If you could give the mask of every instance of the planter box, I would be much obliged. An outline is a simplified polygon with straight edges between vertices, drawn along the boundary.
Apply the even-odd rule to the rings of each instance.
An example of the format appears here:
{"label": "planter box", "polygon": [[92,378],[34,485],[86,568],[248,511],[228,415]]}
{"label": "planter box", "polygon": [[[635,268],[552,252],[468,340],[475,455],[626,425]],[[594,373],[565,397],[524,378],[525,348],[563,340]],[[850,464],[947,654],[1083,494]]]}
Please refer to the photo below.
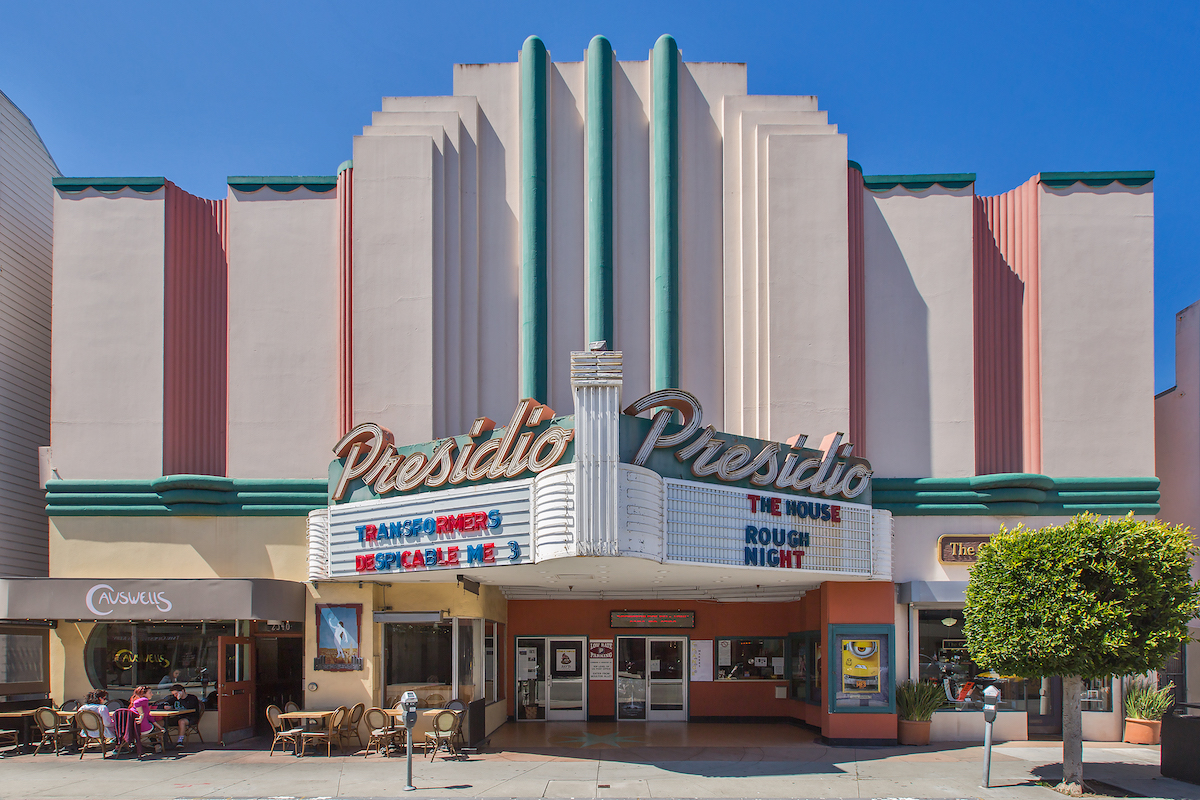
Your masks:
{"label": "planter box", "polygon": [[898,740],[900,745],[927,745],[930,741],[930,735],[931,721],[918,721],[898,719]]}
{"label": "planter box", "polygon": [[1128,743],[1147,744],[1152,745],[1160,743],[1160,735],[1161,721],[1130,718],[1125,718],[1125,728],[1124,741]]}

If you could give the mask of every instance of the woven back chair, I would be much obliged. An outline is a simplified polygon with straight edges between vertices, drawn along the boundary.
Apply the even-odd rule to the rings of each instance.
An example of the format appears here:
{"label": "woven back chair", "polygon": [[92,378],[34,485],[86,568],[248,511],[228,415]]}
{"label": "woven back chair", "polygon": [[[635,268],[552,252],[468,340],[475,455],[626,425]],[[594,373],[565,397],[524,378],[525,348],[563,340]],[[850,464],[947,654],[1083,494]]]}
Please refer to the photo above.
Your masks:
{"label": "woven back chair", "polygon": [[299,727],[288,727],[291,721],[280,719],[279,715],[282,713],[278,706],[272,704],[267,707],[266,715],[273,732],[273,740],[269,755],[273,755],[274,748],[278,745],[291,746],[294,752],[298,747],[299,736],[303,729]]}
{"label": "woven back chair", "polygon": [[348,743],[351,736],[357,741],[359,748],[363,747],[363,743],[359,729],[360,723],[364,715],[366,709],[365,704],[360,702],[354,705],[344,719],[342,724],[339,729],[339,738],[342,743]]}
{"label": "woven back chair", "polygon": [[374,707],[365,710],[363,718],[369,731],[369,735],[364,757],[370,754],[373,747],[377,752],[382,751],[386,757],[390,757],[390,747],[402,739],[404,729],[398,730],[391,725],[391,717],[380,708]]}
{"label": "woven back chair", "polygon": [[301,731],[301,756],[305,753],[310,741],[317,747],[322,740],[326,743],[327,757],[331,755],[331,748],[337,738],[338,732],[349,710],[344,706],[340,706],[330,715],[326,719],[326,723],[323,729],[311,731]]}
{"label": "woven back chair", "polygon": [[458,753],[454,737],[458,715],[452,711],[444,710],[434,716],[432,723],[433,730],[425,734],[427,743],[434,746],[429,750],[431,762],[443,745],[449,755],[457,757]]}
{"label": "woven back chair", "polygon": [[103,721],[98,712],[91,709],[82,709],[76,712],[75,721],[78,732],[78,744],[80,748],[80,760],[89,749],[100,749],[102,753],[102,758],[106,758],[109,745],[109,741],[105,734]]}
{"label": "woven back chair", "polygon": [[73,734],[68,723],[61,721],[54,709],[46,707],[36,709],[34,718],[41,734],[41,738],[34,752],[34,756],[40,754],[42,747],[46,745],[53,746],[56,756],[60,754],[61,749],[64,744],[70,744]]}
{"label": "woven back chair", "polygon": [[284,713],[290,713],[301,710],[299,706],[296,702],[292,701],[287,701],[284,706]]}

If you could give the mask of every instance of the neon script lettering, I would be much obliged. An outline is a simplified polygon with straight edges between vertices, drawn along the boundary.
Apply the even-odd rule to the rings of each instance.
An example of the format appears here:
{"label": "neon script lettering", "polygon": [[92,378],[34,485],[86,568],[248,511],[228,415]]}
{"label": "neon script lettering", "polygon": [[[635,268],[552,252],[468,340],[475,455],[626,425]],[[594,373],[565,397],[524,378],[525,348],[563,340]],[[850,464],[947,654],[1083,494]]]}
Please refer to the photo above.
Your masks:
{"label": "neon script lettering", "polygon": [[[557,425],[550,426],[536,437],[522,427],[538,427],[555,416],[550,408],[532,399],[521,399],[503,434],[478,443],[471,441],[461,445],[454,437],[434,442],[431,455],[419,452],[402,455],[397,452],[391,432],[374,423],[362,423],[349,432],[334,446],[335,457],[346,460],[331,495],[333,502],[342,501],[351,482],[359,478],[380,496],[411,491],[421,485],[432,488],[469,482],[516,478],[527,472],[537,474],[557,464],[574,436],[574,430]],[[485,416],[474,420],[468,435],[472,441],[495,429],[495,422]]]}
{"label": "neon script lettering", "polygon": [[[794,490],[829,497],[839,496],[848,500],[860,495],[868,488],[873,471],[867,460],[851,456],[853,445],[842,441],[844,434],[840,432],[827,435],[819,450],[805,448],[806,435],[795,436],[786,443],[766,442],[756,454],[749,444],[718,438],[714,425],[702,426],[702,408],[696,397],[680,389],[665,389],[646,395],[625,409],[624,413],[633,416],[657,408],[661,409],[653,416],[651,427],[632,462],[636,466],[643,466],[656,448],[679,448],[674,454],[678,461],[690,464],[691,474],[700,479],[716,478],[720,482],[737,482],[748,479],[752,486],[771,486],[782,491]],[[665,428],[676,411],[683,416],[683,427],[668,435]]]}

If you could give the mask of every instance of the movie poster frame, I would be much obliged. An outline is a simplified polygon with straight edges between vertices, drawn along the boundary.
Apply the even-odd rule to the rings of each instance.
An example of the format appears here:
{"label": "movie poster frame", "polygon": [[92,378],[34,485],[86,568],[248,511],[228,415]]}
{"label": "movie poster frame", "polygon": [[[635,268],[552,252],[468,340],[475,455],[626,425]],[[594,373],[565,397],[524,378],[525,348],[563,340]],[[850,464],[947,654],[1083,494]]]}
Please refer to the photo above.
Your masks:
{"label": "movie poster frame", "polygon": [[[828,652],[824,659],[827,666],[827,707],[830,714],[863,713],[896,714],[896,661],[895,624],[829,624],[828,629]],[[847,636],[858,638],[887,638],[886,650],[888,659],[887,676],[887,692],[888,702],[887,706],[867,707],[838,707],[837,702],[837,689],[842,680],[842,661],[839,637]]]}

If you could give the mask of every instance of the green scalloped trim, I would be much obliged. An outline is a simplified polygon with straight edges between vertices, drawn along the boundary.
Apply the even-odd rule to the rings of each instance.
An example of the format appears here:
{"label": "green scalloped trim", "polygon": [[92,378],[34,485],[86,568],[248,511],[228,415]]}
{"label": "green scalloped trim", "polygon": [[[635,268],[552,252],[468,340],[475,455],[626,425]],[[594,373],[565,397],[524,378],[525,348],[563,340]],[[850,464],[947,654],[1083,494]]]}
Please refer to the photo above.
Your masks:
{"label": "green scalloped trim", "polygon": [[217,476],[193,475],[172,475],[150,480],[51,480],[47,482],[47,512],[49,516],[305,516],[313,510],[326,507],[328,500],[328,483],[326,479],[235,479]]}
{"label": "green scalloped trim", "polygon": [[861,165],[856,161],[852,160],[848,160],[847,164],[849,168],[855,169],[861,173],[863,172]]}
{"label": "green scalloped trim", "polygon": [[1134,188],[1142,186],[1154,179],[1156,173],[1152,170],[1147,171],[1087,172],[1043,172],[1039,174],[1040,182],[1054,188],[1065,188],[1079,182],[1092,187],[1101,187],[1117,182],[1124,186]]}
{"label": "green scalloped trim", "polygon": [[875,507],[889,511],[895,516],[1068,516],[1088,511],[1105,515],[1134,513],[1153,516],[1159,512],[1159,479],[1155,477],[1085,477],[1053,478],[1044,475],[1025,473],[1005,473],[958,478],[874,478],[872,489],[872,502]]}
{"label": "green scalloped trim", "polygon": [[266,188],[283,193],[288,193],[300,188],[304,188],[314,192],[325,193],[336,189],[337,177],[333,176],[229,176],[226,181],[230,187],[237,191],[251,193]]}
{"label": "green scalloped trim", "polygon": [[56,190],[68,193],[78,193],[90,188],[108,194],[114,193],[129,188],[143,194],[155,192],[166,184],[166,178],[161,177],[58,177],[52,178],[52,184]]}
{"label": "green scalloped trim", "polygon": [[928,189],[936,184],[948,189],[960,189],[968,186],[976,181],[976,173],[955,173],[949,174],[876,175],[863,176],[864,183],[871,192],[884,192],[900,186],[910,191],[920,191]]}
{"label": "green scalloped trim", "polygon": [[340,176],[343,171],[353,168],[353,162],[351,158],[342,162],[339,166],[336,174]]}

